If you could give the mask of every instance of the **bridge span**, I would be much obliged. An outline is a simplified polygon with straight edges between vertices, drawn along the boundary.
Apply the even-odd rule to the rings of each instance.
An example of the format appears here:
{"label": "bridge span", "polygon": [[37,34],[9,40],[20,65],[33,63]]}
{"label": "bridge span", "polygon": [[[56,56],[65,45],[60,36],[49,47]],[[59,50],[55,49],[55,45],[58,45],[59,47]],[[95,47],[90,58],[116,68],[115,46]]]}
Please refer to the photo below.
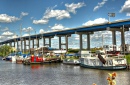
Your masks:
{"label": "bridge span", "polygon": [[[20,44],[21,48],[19,49],[26,50],[26,46],[30,47],[29,48],[30,50],[31,46],[30,48],[31,39],[32,41],[33,48],[32,46],[33,49],[35,45],[36,47],[37,46],[38,49],[39,45],[39,39],[43,38],[43,46],[49,45],[47,46],[51,47],[51,38],[55,37],[53,36],[58,36],[59,38],[59,49],[61,49],[61,45],[65,45],[67,51],[68,49],[68,37],[71,37],[71,34],[79,34],[80,50],[84,49],[83,48],[82,43],[82,35],[85,34],[87,35],[87,49],[90,50],[90,35],[97,31],[102,31],[107,30],[112,32],[112,44],[115,45],[116,45],[116,31],[117,31],[121,32],[121,44],[124,45],[125,43],[125,39],[124,34],[125,36],[125,31],[129,31],[130,23],[130,19],[126,19],[128,20],[120,20],[112,22],[99,24],[96,24],[88,26],[83,26],[75,28],[72,28],[64,30],[58,31],[50,32],[39,34],[27,36],[15,38],[4,41],[2,41],[1,40],[0,45],[8,44],[13,47],[16,47],[15,43],[17,43],[17,47],[19,46],[18,43],[19,42],[21,42],[21,46]],[[65,37],[66,43],[62,44],[64,43],[61,43],[61,37],[65,36],[63,37]],[[49,38],[49,44],[46,44],[45,39],[48,38]],[[34,41],[36,39],[37,41],[36,45],[34,42]],[[26,43],[27,40],[29,42],[28,46]],[[14,43],[14,45],[11,44]]]}

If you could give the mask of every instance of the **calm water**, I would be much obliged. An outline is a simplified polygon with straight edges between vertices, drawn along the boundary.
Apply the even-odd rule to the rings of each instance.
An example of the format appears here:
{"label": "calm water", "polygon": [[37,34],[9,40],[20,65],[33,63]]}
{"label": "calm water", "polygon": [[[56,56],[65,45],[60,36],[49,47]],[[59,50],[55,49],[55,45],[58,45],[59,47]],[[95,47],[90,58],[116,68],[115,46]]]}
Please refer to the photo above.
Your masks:
{"label": "calm water", "polygon": [[[57,64],[53,64],[37,65],[26,66],[21,64],[14,64],[10,62],[0,60],[0,85],[92,85],[92,83],[96,83],[98,85],[107,85],[107,83],[106,79],[108,75],[109,72],[112,73],[113,71],[108,71],[98,70],[83,68],[79,66],[76,66],[64,65],[61,63]],[[117,85],[130,85],[130,71],[124,70],[122,71],[115,71],[113,72],[117,72],[117,78],[116,76]]]}

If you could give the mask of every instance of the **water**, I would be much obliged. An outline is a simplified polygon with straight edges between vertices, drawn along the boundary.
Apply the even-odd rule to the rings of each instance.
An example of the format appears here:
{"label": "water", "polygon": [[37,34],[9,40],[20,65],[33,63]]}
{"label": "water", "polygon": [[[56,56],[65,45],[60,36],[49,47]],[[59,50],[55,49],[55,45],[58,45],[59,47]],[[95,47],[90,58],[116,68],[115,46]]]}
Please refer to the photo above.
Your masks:
{"label": "water", "polygon": [[[107,82],[106,78],[108,77],[108,73],[112,73],[113,71],[112,71],[100,70],[91,69],[83,68],[79,66],[65,65],[61,63],[54,64],[36,65],[28,65],[16,64],[9,62],[0,60],[0,85],[92,85],[92,83],[96,83],[98,85],[108,85]],[[116,79],[117,85],[130,85],[130,71],[124,70],[121,71],[114,71],[115,72],[117,73],[117,75]]]}

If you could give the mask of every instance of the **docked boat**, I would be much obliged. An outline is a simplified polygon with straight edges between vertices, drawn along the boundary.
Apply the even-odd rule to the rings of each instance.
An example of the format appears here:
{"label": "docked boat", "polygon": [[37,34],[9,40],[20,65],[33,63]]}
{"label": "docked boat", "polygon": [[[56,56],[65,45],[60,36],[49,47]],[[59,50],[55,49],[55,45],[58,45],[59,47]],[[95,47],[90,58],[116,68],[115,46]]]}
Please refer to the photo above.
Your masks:
{"label": "docked boat", "polygon": [[80,63],[79,59],[63,59],[63,64],[74,65],[79,65]]}
{"label": "docked boat", "polygon": [[127,62],[124,56],[119,56],[121,55],[115,56],[108,56],[107,54],[100,52],[102,53],[97,53],[97,56],[95,53],[94,55],[89,51],[81,51],[80,65],[83,67],[96,69],[111,70],[117,70],[126,69],[127,65]]}

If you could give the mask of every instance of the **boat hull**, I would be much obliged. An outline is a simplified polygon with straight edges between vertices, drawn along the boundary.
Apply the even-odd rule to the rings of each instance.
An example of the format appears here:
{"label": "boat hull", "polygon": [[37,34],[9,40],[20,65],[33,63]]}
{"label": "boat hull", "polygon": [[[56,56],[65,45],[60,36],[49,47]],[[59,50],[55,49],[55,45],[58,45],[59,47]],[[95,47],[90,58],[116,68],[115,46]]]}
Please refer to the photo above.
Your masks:
{"label": "boat hull", "polygon": [[127,68],[127,66],[126,65],[122,66],[93,66],[82,64],[79,65],[82,67],[94,69],[107,70],[123,70]]}
{"label": "boat hull", "polygon": [[66,60],[63,60],[63,64],[74,65],[80,65],[79,60],[68,60],[70,61]]}

